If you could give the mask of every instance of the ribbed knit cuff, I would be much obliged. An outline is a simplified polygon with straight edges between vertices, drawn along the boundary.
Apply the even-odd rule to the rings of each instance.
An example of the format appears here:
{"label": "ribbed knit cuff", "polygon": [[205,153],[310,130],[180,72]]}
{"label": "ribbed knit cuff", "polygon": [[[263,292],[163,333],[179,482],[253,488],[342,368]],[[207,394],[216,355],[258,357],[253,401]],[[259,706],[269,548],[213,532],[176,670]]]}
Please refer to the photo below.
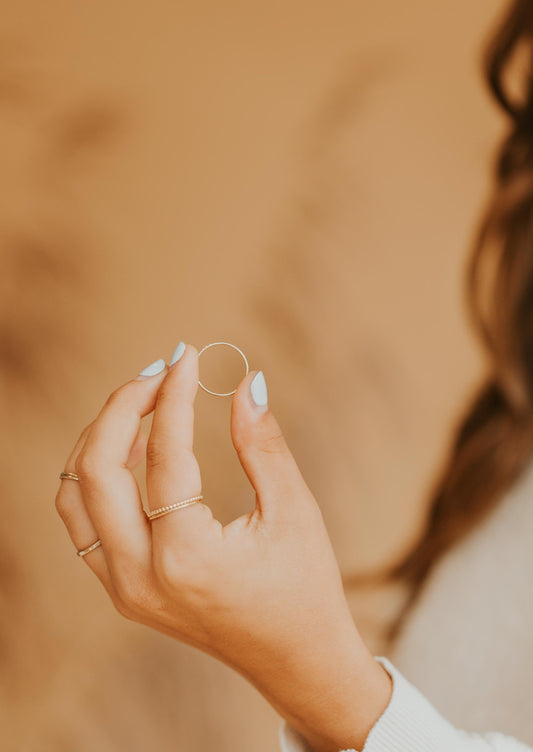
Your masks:
{"label": "ribbed knit cuff", "polygon": [[[461,733],[448,723],[416,688],[408,682],[389,660],[383,657],[375,658],[386,669],[393,681],[393,688],[389,705],[370,731],[363,752],[446,752],[458,750],[461,739]],[[282,721],[279,731],[279,737],[281,752],[313,752],[307,743],[286,721]],[[340,752],[357,752],[352,749]]]}
{"label": "ribbed knit cuff", "polygon": [[[448,752],[460,749],[461,733],[445,720],[431,704],[398,670],[389,660],[383,657],[376,657],[377,661],[386,669],[393,681],[393,690],[389,704],[368,735],[363,752],[397,752],[405,750],[411,752]],[[347,750],[343,752],[355,752]]]}

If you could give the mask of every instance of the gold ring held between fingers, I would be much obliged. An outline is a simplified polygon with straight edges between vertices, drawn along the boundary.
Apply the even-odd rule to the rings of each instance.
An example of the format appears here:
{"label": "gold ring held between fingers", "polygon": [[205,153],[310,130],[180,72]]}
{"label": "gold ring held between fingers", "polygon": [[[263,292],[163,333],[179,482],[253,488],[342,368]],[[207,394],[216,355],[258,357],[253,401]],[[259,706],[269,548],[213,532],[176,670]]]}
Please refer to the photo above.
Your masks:
{"label": "gold ring held between fingers", "polygon": [[100,546],[101,546],[101,542],[99,538],[98,540],[86,548],[81,550],[78,550],[77,553],[78,556],[83,557]]}
{"label": "gold ring held between fingers", "polygon": [[[246,370],[245,376],[249,373],[249,366],[247,358],[240,348],[228,342],[214,342],[203,347],[199,352],[198,357],[199,357],[208,349],[215,346],[227,346],[237,351],[243,359]],[[209,389],[203,385],[200,379],[198,381],[199,386],[206,392],[215,396],[230,396],[236,393],[237,389],[231,391],[226,393],[219,393]]]}
{"label": "gold ring held between fingers", "polygon": [[175,503],[167,506],[161,507],[152,511],[147,514],[148,519],[152,520],[165,515],[169,513],[185,507],[199,502],[203,497],[203,495],[198,495]]}
{"label": "gold ring held between fingers", "polygon": [[79,477],[76,473],[72,472],[67,472],[63,471],[59,474],[60,479],[70,479],[72,480],[79,481]]}

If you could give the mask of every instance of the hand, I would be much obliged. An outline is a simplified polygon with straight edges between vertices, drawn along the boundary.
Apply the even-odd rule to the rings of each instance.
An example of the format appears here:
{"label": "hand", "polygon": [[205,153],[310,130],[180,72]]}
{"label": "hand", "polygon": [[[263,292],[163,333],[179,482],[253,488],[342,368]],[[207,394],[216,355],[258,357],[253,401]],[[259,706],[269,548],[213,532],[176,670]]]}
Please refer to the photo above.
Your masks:
{"label": "hand", "polygon": [[[100,538],[102,545],[83,558],[105,587],[120,613],[213,655],[245,676],[295,729],[305,736],[318,752],[327,752],[350,746],[361,748],[370,729],[390,699],[390,678],[365,647],[353,623],[344,594],[339,570],[319,507],[308,488],[268,406],[254,403],[250,386],[257,372],[251,372],[240,384],[232,402],[231,435],[242,466],[256,492],[256,508],[224,526],[214,518],[208,505],[197,503],[148,521],[132,470],[146,452],[148,506],[152,510],[201,493],[201,473],[193,451],[194,401],[198,384],[198,353],[189,344],[179,362],[155,375],[133,379],[112,393],[94,421],[84,429],[64,468],[79,475],[79,482],[62,481],[55,503],[77,550]],[[149,439],[140,432],[141,418],[155,411]]]}

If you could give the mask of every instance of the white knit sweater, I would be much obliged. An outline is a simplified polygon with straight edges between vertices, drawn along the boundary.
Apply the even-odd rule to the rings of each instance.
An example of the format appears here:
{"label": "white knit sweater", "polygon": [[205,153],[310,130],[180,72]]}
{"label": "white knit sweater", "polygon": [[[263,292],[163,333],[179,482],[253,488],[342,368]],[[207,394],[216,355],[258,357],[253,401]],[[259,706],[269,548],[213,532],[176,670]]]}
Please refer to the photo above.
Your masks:
{"label": "white knit sweater", "polygon": [[[480,734],[470,733],[456,728],[443,718],[421,693],[385,658],[376,658],[390,674],[393,680],[392,696],[387,708],[372,729],[365,744],[363,752],[531,752],[531,748],[511,737],[495,733]],[[280,728],[280,744],[282,752],[312,752],[306,741],[287,724],[283,722]],[[341,752],[357,752],[354,750],[344,750]]]}
{"label": "white knit sweater", "polygon": [[[392,676],[394,688],[390,704],[369,735],[363,752],[524,752],[533,750],[533,588],[531,584],[533,569],[533,467],[533,462],[503,501],[472,534],[449,552],[434,569],[389,661],[383,658],[377,658]],[[282,752],[308,752],[308,745],[284,722],[279,730]]]}

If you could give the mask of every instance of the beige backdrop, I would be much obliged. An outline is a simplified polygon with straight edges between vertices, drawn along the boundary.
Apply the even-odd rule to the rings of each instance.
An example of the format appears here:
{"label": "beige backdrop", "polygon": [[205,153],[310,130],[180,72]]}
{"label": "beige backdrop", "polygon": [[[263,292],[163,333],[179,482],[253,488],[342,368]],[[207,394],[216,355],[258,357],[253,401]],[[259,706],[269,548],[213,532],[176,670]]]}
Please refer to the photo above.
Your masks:
{"label": "beige backdrop", "polygon": [[[503,124],[484,91],[478,72],[478,48],[503,3],[499,0],[368,0],[225,2],[21,0],[2,7],[0,66],[2,312],[1,355],[5,379],[1,549],[2,600],[0,724],[5,752],[232,751],[272,752],[276,747],[277,716],[245,681],[212,659],[119,617],[89,569],[77,557],[53,506],[58,474],[82,427],[92,419],[109,392],[160,355],[168,359],[180,338],[199,346],[221,338],[238,344],[267,376],[273,406],[325,516],[344,575],[395,557],[412,535],[456,413],[481,370],[479,351],[465,326],[461,283],[465,256],[486,191],[489,156]],[[223,522],[250,508],[253,497],[232,450],[228,427],[230,401],[198,394],[197,441],[207,499]],[[389,604],[352,596],[355,616],[374,645]]]}

